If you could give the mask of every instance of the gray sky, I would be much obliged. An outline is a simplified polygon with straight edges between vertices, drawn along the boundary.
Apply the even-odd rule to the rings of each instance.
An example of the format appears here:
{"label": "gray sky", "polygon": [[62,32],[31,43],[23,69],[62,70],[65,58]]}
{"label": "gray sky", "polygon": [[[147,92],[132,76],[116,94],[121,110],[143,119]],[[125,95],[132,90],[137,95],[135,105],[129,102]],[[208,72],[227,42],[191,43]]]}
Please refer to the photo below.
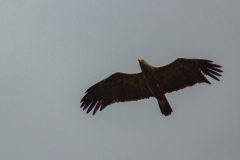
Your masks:
{"label": "gray sky", "polygon": [[[74,0],[70,1],[56,0],[49,1],[17,0],[0,1],[0,76],[0,142],[0,160],[24,160],[28,159],[43,160],[73,160],[77,159],[88,160],[98,159],[103,160],[142,160],[151,159],[180,160],[191,159],[198,160],[207,159],[212,160],[239,159],[240,137],[240,108],[238,100],[240,93],[239,87],[240,49],[240,0],[234,0],[165,0],[159,1],[131,0],[114,1],[106,0]],[[155,98],[128,103],[120,103],[109,106],[102,112],[98,112],[95,116],[87,115],[79,107],[79,102],[87,88],[117,71],[130,73],[141,72],[137,58],[143,59],[155,66],[165,65],[180,57],[209,59],[223,66],[224,71],[220,83],[208,77],[212,85],[202,84],[166,95],[174,111],[171,116],[165,117],[161,113]]]}

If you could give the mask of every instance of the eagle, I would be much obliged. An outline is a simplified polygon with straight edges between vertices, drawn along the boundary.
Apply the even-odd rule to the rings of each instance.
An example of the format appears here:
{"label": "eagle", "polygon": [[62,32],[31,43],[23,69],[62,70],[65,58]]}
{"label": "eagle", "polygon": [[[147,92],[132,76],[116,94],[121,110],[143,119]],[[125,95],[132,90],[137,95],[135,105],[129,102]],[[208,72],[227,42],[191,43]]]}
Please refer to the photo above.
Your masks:
{"label": "eagle", "polygon": [[107,78],[97,83],[86,90],[85,95],[80,101],[81,105],[80,108],[87,109],[86,113],[88,114],[92,109],[94,109],[92,114],[95,115],[98,110],[102,111],[104,109],[109,105],[118,102],[135,101],[152,97],[156,97],[161,113],[166,116],[170,115],[173,110],[172,109],[165,95],[165,94],[182,89],[187,87],[192,86],[198,83],[204,83],[211,84],[205,75],[209,76],[218,81],[217,76],[221,76],[221,66],[213,63],[213,61],[204,59],[193,59],[179,58],[169,64],[161,67],[155,67],[151,65],[144,60],[139,59],[139,64],[142,72],[131,74],[117,72],[111,75]]}

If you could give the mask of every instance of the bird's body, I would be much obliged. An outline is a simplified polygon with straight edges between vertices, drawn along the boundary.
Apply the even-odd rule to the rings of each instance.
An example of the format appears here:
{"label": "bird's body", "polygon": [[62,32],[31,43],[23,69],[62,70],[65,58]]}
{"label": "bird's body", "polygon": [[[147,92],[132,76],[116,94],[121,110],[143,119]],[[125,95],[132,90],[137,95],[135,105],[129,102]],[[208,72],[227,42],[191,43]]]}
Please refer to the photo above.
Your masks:
{"label": "bird's body", "polygon": [[81,102],[82,102],[81,106],[84,110],[88,108],[87,113],[89,113],[94,107],[93,116],[97,111],[98,109],[103,110],[107,106],[113,103],[137,100],[146,98],[155,97],[158,101],[159,106],[162,113],[166,116],[170,115],[172,111],[171,107],[164,94],[174,91],[193,85],[197,83],[206,83],[211,84],[206,78],[203,74],[207,75],[219,81],[219,79],[215,76],[222,76],[218,73],[223,71],[219,69],[221,66],[214,64],[210,60],[196,59],[188,59],[180,58],[165,66],[161,67],[154,67],[149,64],[143,60],[139,60],[140,67],[142,72],[134,74],[119,73],[118,72],[99,82],[91,87],[86,91],[86,95],[82,98]]}
{"label": "bird's body", "polygon": [[158,69],[150,65],[145,61],[143,60],[139,60],[139,61],[143,76],[147,84],[148,88],[152,94],[158,101],[159,106],[162,113],[163,114],[166,116],[171,114],[172,110],[165,96],[165,94],[163,89],[163,85],[160,80],[165,78],[163,76],[162,78],[160,74],[156,74]]}

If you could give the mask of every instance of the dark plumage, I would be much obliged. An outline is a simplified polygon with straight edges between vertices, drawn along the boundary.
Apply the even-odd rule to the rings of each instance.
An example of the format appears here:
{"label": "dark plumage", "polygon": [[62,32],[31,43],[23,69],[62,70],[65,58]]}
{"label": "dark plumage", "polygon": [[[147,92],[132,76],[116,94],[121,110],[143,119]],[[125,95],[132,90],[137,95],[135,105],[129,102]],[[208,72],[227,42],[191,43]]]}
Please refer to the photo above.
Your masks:
{"label": "dark plumage", "polygon": [[166,99],[165,94],[170,92],[179,90],[189,86],[192,86],[197,83],[206,83],[211,84],[204,75],[207,75],[218,81],[220,80],[216,77],[222,75],[218,73],[223,72],[223,71],[219,69],[221,66],[213,63],[213,61],[201,59],[192,59],[178,58],[173,62],[165,66],[161,67],[154,67],[149,64],[143,60],[139,60],[139,62],[142,72],[134,74],[130,74],[122,73],[118,72],[99,82],[92,86],[85,92],[85,96],[82,98],[80,107],[84,110],[87,109],[87,114],[94,108],[93,115],[100,109],[100,112],[109,105],[117,102],[134,101],[146,98],[155,97],[158,101],[159,106],[162,113],[166,116],[170,115],[172,111],[171,107]]}

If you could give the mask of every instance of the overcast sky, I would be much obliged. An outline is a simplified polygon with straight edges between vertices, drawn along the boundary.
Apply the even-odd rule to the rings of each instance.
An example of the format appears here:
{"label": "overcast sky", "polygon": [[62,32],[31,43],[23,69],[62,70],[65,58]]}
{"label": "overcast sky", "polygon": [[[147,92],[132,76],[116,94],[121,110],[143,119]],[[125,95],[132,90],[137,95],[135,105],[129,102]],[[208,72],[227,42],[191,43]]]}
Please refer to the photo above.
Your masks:
{"label": "overcast sky", "polygon": [[[144,160],[148,159],[183,160],[190,159],[199,160],[206,159],[213,160],[240,159],[240,108],[239,104],[240,92],[240,17],[240,0],[163,0],[159,1],[149,0],[123,0],[119,1],[103,0],[43,0],[39,1],[27,0],[2,0],[0,4],[0,98],[0,160],[73,160],[77,159],[88,160]],[[92,85],[116,72],[136,73],[141,71],[137,58],[143,59],[155,66],[163,66],[180,57],[209,59],[223,66],[223,75],[219,82],[207,77],[213,85],[201,84],[166,95],[173,110],[171,116],[166,117],[161,114],[156,99],[153,98],[134,102],[113,104],[94,116],[87,114],[79,108],[81,99],[88,88]]]}

